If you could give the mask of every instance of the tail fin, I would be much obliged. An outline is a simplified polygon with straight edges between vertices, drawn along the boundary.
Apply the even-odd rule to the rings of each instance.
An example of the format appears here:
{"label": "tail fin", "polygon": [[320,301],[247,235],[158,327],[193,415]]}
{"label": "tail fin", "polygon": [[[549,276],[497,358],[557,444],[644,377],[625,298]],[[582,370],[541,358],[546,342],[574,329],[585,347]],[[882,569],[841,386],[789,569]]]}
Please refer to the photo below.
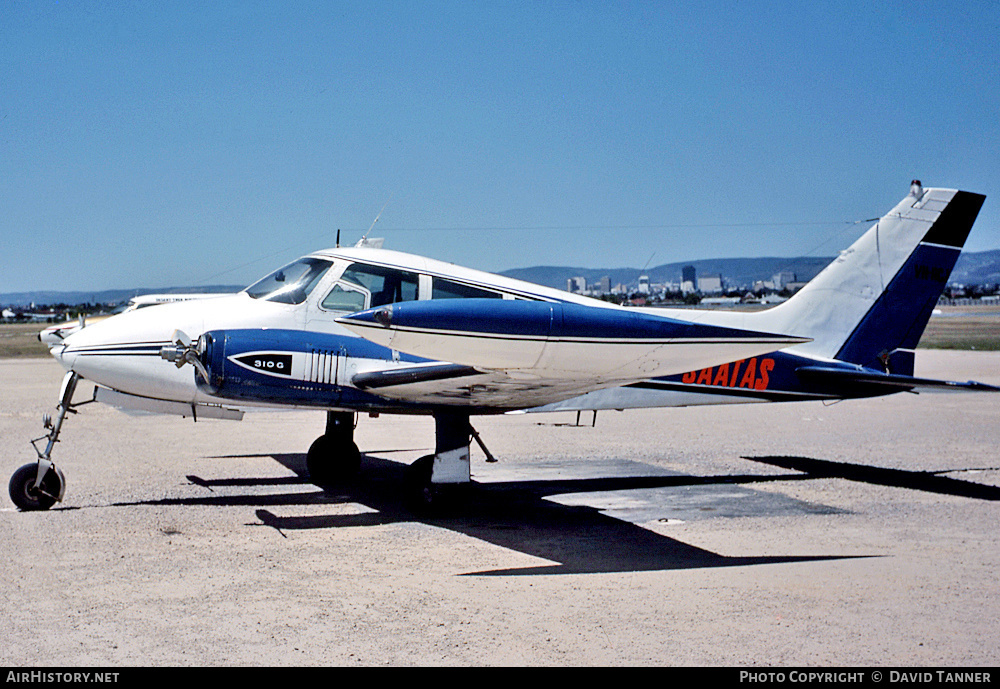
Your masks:
{"label": "tail fin", "polygon": [[795,352],[817,357],[836,359],[902,375],[913,375],[913,353],[984,201],[986,196],[962,191],[921,187],[915,180],[910,194],[786,303],[761,314],[769,331],[792,333],[814,340],[794,348]]}

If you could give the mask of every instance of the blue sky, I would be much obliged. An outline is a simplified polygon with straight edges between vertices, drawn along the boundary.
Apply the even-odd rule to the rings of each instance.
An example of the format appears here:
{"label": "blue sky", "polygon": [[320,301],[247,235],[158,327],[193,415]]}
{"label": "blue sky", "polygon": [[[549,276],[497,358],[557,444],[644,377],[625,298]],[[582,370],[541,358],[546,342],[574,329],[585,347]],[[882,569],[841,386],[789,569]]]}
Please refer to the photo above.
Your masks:
{"label": "blue sky", "polygon": [[488,270],[550,264],[611,268],[715,257],[833,255],[868,226],[848,223],[883,214],[907,193],[910,180],[988,194],[966,250],[1000,249],[1000,2],[500,2],[334,2],[112,2],[0,0],[0,292],[42,289],[91,289],[246,283],[311,250],[356,240],[383,211],[372,235],[386,237],[386,246]]}

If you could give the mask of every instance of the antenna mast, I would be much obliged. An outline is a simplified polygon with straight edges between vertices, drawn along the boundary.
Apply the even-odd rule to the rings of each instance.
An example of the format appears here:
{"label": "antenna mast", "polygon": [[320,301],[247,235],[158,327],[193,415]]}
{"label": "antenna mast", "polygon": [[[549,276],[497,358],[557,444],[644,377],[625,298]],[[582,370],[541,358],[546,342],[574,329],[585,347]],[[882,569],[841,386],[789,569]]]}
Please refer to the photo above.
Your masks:
{"label": "antenna mast", "polygon": [[355,246],[363,246],[366,242],[368,236],[375,225],[378,221],[381,215],[384,211],[388,204],[391,200],[392,196],[390,197],[383,206],[369,228]]}

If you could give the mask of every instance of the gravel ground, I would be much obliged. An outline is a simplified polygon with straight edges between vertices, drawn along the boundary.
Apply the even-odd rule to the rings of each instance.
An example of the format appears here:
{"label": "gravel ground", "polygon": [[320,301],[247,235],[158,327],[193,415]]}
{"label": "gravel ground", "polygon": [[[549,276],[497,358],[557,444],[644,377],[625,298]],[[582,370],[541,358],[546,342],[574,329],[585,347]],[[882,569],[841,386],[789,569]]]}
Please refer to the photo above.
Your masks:
{"label": "gravel ground", "polygon": [[[303,479],[305,450],[324,425],[317,412],[259,412],[239,423],[131,415],[93,404],[69,418],[54,456],[67,475],[67,500],[48,513],[19,513],[5,498],[0,521],[3,547],[0,663],[7,666],[600,665],[993,666],[1000,660],[1000,456],[1000,400],[991,394],[896,396],[835,404],[756,405],[601,413],[594,426],[573,427],[574,414],[518,415],[473,421],[499,463],[488,464],[474,447],[475,486],[454,512],[431,519],[411,515],[399,497],[400,470],[434,444],[429,418],[361,417],[355,438],[367,457],[358,484],[325,492]],[[54,410],[62,370],[49,360],[0,360],[0,416],[6,476],[35,456],[27,441],[42,434],[40,414]],[[1000,353],[920,351],[917,374],[1000,384]]]}

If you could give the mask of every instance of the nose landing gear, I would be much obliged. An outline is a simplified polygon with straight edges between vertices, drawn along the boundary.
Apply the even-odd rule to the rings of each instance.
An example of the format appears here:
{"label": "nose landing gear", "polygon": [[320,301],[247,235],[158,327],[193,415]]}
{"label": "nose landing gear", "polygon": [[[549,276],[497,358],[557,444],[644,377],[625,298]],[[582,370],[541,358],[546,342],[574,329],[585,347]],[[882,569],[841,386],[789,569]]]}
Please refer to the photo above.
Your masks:
{"label": "nose landing gear", "polygon": [[[63,381],[55,422],[46,416],[44,426],[50,431],[47,435],[31,441],[38,456],[38,462],[24,465],[14,472],[9,483],[9,492],[11,499],[18,508],[24,511],[47,510],[63,498],[65,491],[65,479],[63,473],[51,460],[52,449],[58,440],[62,425],[68,413],[76,413],[75,407],[89,403],[92,399],[77,405],[71,403],[80,375],[72,371],[67,373]],[[38,443],[43,440],[47,441],[44,451],[39,449]]]}
{"label": "nose landing gear", "polygon": [[[25,464],[13,473],[9,485],[9,494],[15,505],[22,511],[33,511],[46,510],[52,507],[56,502],[61,500],[65,490],[65,480],[62,471],[50,463],[47,469],[42,469],[41,462],[37,464]],[[41,481],[37,478],[40,471],[44,472]]]}

